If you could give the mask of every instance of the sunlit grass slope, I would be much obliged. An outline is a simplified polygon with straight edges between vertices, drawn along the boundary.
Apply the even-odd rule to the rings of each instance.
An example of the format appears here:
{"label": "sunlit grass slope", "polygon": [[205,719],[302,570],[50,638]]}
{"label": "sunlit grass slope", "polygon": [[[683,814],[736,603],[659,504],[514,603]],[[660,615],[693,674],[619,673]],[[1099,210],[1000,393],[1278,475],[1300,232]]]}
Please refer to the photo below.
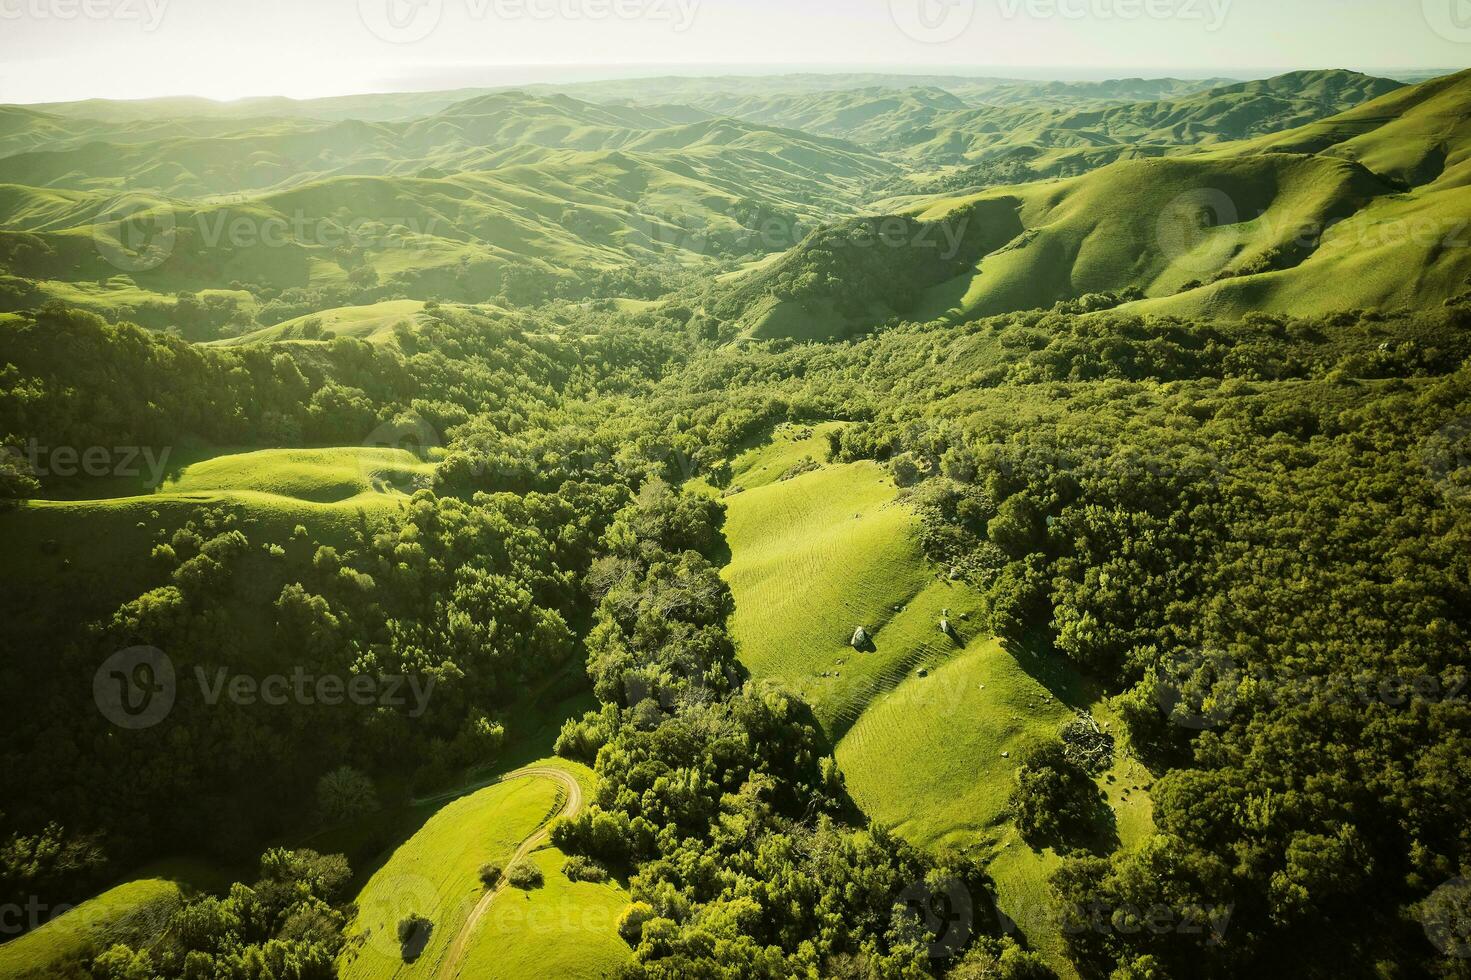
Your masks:
{"label": "sunlit grass slope", "polygon": [[[348,928],[349,947],[338,963],[343,978],[430,977],[496,978],[595,977],[610,975],[631,952],[617,932],[617,921],[628,903],[627,892],[617,883],[570,882],[561,871],[566,855],[545,843],[525,858],[542,872],[543,886],[526,891],[505,886],[474,926],[456,970],[449,951],[486,892],[478,871],[488,861],[504,865],[564,804],[563,789],[551,779],[529,776],[497,783],[446,804],[395,850],[365,884],[357,900],[357,915]],[[399,921],[413,911],[435,923],[427,944],[412,963],[405,963],[396,933]],[[584,766],[550,758],[535,765],[565,770],[580,785],[584,799],[593,792],[593,773]]]}
{"label": "sunlit grass slope", "polygon": [[960,842],[1004,822],[1016,766],[1028,747],[1053,736],[1072,712],[993,638],[981,637],[924,677],[911,675],[893,691],[875,701],[838,745],[836,755],[852,795],[869,816],[894,827],[903,837],[923,846]]}
{"label": "sunlit grass slope", "polygon": [[435,467],[403,449],[353,447],[317,449],[273,449],[215,457],[184,467],[180,473],[160,486],[161,496],[205,492],[253,492],[324,504],[352,503],[360,496],[395,492],[408,493],[427,483]]}
{"label": "sunlit grass slope", "polygon": [[482,919],[457,977],[467,980],[543,980],[550,977],[586,980],[610,976],[632,953],[617,931],[618,922],[629,902],[628,892],[616,882],[571,882],[562,871],[567,855],[553,846],[536,851],[529,860],[542,872],[544,887],[528,891],[507,888]]}
{"label": "sunlit grass slope", "polygon": [[376,343],[391,339],[397,326],[403,323],[411,327],[418,322],[418,314],[424,309],[424,302],[416,300],[389,300],[373,304],[338,308],[298,317],[235,337],[210,343],[212,345],[227,346],[255,343],[318,339],[320,335],[307,336],[307,328],[313,324],[336,337],[350,337]]}
{"label": "sunlit grass slope", "polygon": [[[882,468],[871,462],[823,466],[786,480],[780,477],[812,454],[822,437],[786,436],[767,450],[745,454],[736,468],[732,485],[752,485],[728,498],[725,532],[733,557],[724,572],[737,602],[731,625],[742,661],[756,678],[778,678],[806,697],[829,734],[836,736],[854,722],[872,698],[898,684],[907,671],[954,653],[957,643],[939,631],[938,622],[946,606],[955,617],[974,609],[974,598],[961,586],[941,580],[920,551],[913,532],[915,516],[898,498],[898,490]],[[854,650],[848,643],[860,625],[873,637],[872,650]]]}
{"label": "sunlit grass slope", "polygon": [[312,542],[342,547],[350,545],[365,525],[375,526],[402,515],[415,488],[428,483],[434,467],[404,450],[354,447],[305,450],[271,450],[211,456],[168,474],[160,491],[99,499],[27,501],[0,514],[0,531],[14,560],[0,568],[0,585],[17,604],[75,587],[117,603],[130,599],[155,584],[149,566],[135,559],[206,510],[232,511],[249,534],[284,543],[292,539],[297,525],[307,528]]}
{"label": "sunlit grass slope", "polygon": [[183,901],[183,890],[177,882],[161,878],[147,878],[122,884],[86,901],[39,927],[0,946],[0,975],[11,980],[44,980],[69,975],[84,957],[95,955],[116,943],[128,943],[155,936]]}
{"label": "sunlit grass slope", "polygon": [[[437,977],[440,963],[484,890],[477,871],[487,861],[505,862],[557,807],[558,787],[547,780],[525,779],[493,785],[446,805],[392,855],[367,883],[357,900],[358,914],[348,928],[349,950],[341,959],[341,975],[345,978]],[[412,964],[405,963],[397,936],[397,924],[410,913],[422,914],[434,923],[427,945]]]}
{"label": "sunlit grass slope", "polygon": [[[725,530],[732,557],[725,571],[737,604],[731,623],[742,661],[756,678],[776,678],[803,695],[836,745],[835,756],[851,797],[866,815],[926,850],[955,846],[980,853],[995,878],[1002,905],[1058,970],[1070,975],[1056,923],[1034,912],[1048,907],[1045,880],[1059,860],[1050,850],[1034,850],[1019,838],[1008,809],[1018,766],[1031,747],[1052,738],[1078,710],[1087,710],[1117,733],[1120,725],[1095,688],[1060,658],[1026,649],[1005,649],[981,627],[979,596],[965,583],[951,582],[925,559],[915,540],[915,517],[881,467],[871,463],[825,465],[826,433],[838,423],[810,428],[782,427],[769,442],[736,457]],[[1113,816],[1111,846],[1133,847],[1152,827],[1148,772],[1121,746],[1115,764],[1099,781]],[[847,644],[858,624],[873,636],[873,649],[860,652]],[[947,609],[954,635],[944,635],[937,625]]]}

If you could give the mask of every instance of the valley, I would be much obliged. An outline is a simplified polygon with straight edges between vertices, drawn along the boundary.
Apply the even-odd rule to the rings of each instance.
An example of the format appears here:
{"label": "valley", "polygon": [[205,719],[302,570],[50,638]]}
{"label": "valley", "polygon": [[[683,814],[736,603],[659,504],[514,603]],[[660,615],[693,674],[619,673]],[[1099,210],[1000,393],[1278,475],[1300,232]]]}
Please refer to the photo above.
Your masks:
{"label": "valley", "polygon": [[1466,442],[1471,414],[1471,72],[1399,79],[1337,69],[1235,77],[1041,81],[973,75],[852,73],[646,78],[309,99],[89,101],[0,107],[0,606],[0,700],[15,758],[0,778],[0,904],[36,914],[0,940],[0,976],[24,978],[919,977],[1461,976],[1453,926],[1471,858],[1465,811],[1471,581]]}

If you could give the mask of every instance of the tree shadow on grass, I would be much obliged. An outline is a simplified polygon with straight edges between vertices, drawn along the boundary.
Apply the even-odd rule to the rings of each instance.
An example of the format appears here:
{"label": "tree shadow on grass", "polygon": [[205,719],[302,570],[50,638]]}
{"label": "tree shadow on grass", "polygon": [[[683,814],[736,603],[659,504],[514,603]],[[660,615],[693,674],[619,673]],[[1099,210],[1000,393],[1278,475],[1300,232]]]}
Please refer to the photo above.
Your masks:
{"label": "tree shadow on grass", "polygon": [[433,931],[433,923],[424,917],[415,915],[400,924],[399,933],[401,958],[405,963],[412,964],[422,955],[427,946]]}

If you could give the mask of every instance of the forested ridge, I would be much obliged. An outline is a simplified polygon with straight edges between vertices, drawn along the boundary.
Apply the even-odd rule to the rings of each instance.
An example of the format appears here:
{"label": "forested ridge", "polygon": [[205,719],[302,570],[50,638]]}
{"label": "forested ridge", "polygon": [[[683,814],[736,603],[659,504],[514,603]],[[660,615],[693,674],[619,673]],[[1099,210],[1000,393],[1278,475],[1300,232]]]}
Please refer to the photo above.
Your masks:
{"label": "forested ridge", "polygon": [[1237,84],[1169,79],[1066,84],[882,77],[688,80],[673,103],[668,79],[599,83],[597,91],[428,93],[391,97],[364,123],[359,100],[291,103],[260,119],[118,104],[1,111],[0,210],[0,702],[9,748],[0,793],[0,974],[116,980],[301,980],[572,971],[673,978],[1471,977],[1471,297],[1462,187],[1471,72],[1413,85],[1331,70]]}
{"label": "forested ridge", "polygon": [[[241,777],[300,793],[338,764],[432,788],[498,748],[503,714],[529,685],[575,690],[583,661],[602,708],[564,729],[557,750],[597,765],[595,806],[556,829],[558,843],[629,876],[638,915],[628,931],[638,975],[972,975],[1045,970],[989,922],[958,966],[890,905],[909,883],[958,879],[984,905],[985,869],[960,852],[935,863],[853,812],[819,730],[794,694],[745,680],[724,624],[732,598],[716,574],[723,550],[720,502],[678,489],[690,475],[723,482],[725,461],[777,423],[847,420],[830,445],[831,458],[882,461],[921,514],[924,549],[984,592],[990,627],[1011,646],[1070,661],[1118,693],[1131,740],[1164,772],[1155,788],[1157,833],[1143,847],[1107,858],[1076,851],[1052,881],[1058,909],[1229,908],[1223,934],[1070,929],[1069,952],[1085,972],[1173,975],[1324,972],[1330,965],[1455,973],[1420,934],[1419,903],[1467,870],[1468,710],[1464,695],[1470,532],[1461,464],[1471,378],[1465,312],[1455,305],[1432,313],[1356,313],[1305,321],[1260,315],[1233,327],[1119,314],[1025,313],[955,326],[908,324],[842,345],[706,341],[679,310],[625,316],[572,308],[500,320],[447,309],[389,344],[205,350],[59,308],[5,327],[4,429],[51,441],[165,444],[189,431],[262,445],[354,441],[408,413],[442,435],[446,461],[399,512],[360,515],[339,541],[261,523],[229,504],[147,530],[152,546],[129,557],[129,595],[115,607],[88,601],[55,614],[47,657],[24,656],[27,629],[8,635],[6,713],[26,719],[18,766],[7,768],[7,887],[80,897],[105,868],[142,860],[161,836],[243,854],[291,821],[277,806],[243,804]],[[431,675],[440,686],[426,714],[194,711],[182,701],[168,727],[114,740],[72,679],[103,651],[142,643],[171,651],[186,664],[271,662],[281,649],[324,669]],[[1050,810],[1067,811],[1067,783],[1041,779]],[[153,967],[187,974],[189,939]],[[233,816],[199,834],[204,815],[223,805]],[[264,942],[267,932],[233,931],[234,944]],[[162,794],[177,801],[163,818],[148,803]]]}

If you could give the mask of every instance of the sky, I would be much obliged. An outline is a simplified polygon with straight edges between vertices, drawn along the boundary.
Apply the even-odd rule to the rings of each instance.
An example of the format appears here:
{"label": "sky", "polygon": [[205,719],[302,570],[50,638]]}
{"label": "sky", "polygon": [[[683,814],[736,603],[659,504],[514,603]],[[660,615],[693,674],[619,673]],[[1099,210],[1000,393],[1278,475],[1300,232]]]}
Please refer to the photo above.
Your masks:
{"label": "sky", "polygon": [[1471,0],[0,0],[0,103],[190,95],[222,99],[269,94],[304,98],[365,92],[501,85],[643,75],[865,70],[1023,77],[1092,78],[1165,75],[1250,77],[1296,68],[1339,67],[1386,73],[1471,66]]}

